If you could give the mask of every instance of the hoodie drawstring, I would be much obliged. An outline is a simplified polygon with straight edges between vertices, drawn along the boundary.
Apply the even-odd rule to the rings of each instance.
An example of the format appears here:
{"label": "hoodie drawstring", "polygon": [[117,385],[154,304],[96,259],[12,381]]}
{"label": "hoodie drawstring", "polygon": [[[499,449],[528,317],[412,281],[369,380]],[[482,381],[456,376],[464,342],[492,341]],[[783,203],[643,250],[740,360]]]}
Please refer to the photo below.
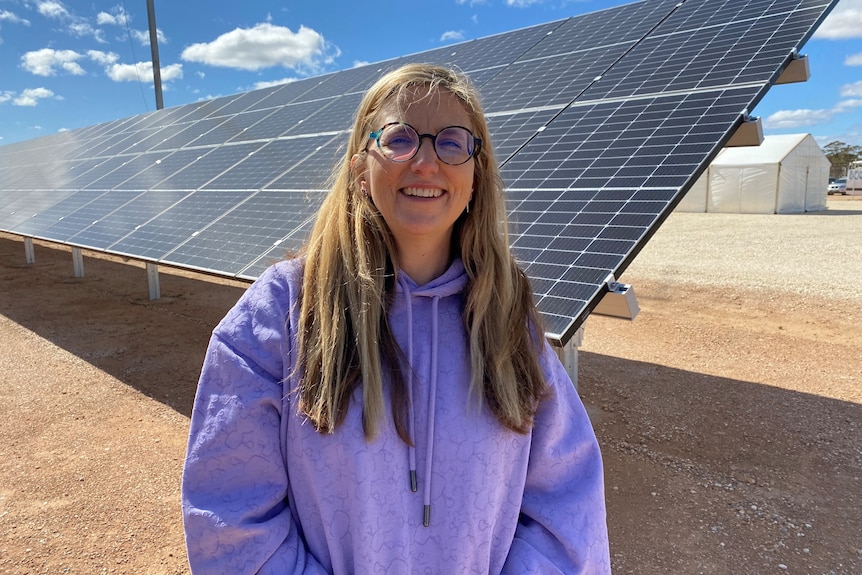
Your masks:
{"label": "hoodie drawstring", "polygon": [[[398,280],[401,287],[406,296],[407,303],[406,316],[407,314],[408,344],[407,352],[408,356],[407,385],[408,391],[409,413],[409,432],[411,441],[415,444],[415,418],[413,414],[414,395],[413,394],[413,371],[412,367],[413,361],[412,312],[411,292],[409,286],[403,276],[399,274]],[[417,492],[418,488],[416,467],[416,459],[415,446],[411,444],[408,448],[408,457],[411,492]]]}
{"label": "hoodie drawstring", "polygon": [[[430,526],[431,492],[431,480],[433,457],[437,378],[438,356],[438,311],[441,295],[433,295],[432,300],[431,322],[432,330],[431,357],[426,438],[426,450],[425,473],[423,480],[423,526]],[[418,492],[418,487],[415,442],[416,438],[415,427],[413,378],[413,336],[412,293],[409,286],[403,276],[399,276],[398,282],[406,298],[406,306],[407,332],[408,336],[407,347],[408,368],[407,379],[409,410],[409,430],[411,441],[415,444],[408,447],[408,459],[410,474],[410,487],[412,492]]]}
{"label": "hoodie drawstring", "polygon": [[440,299],[439,295],[432,298],[432,348],[430,385],[428,402],[427,427],[426,466],[426,473],[424,491],[423,523],[426,528],[430,525],[431,495],[431,473],[434,442],[435,412],[437,379],[438,339],[438,306]]}

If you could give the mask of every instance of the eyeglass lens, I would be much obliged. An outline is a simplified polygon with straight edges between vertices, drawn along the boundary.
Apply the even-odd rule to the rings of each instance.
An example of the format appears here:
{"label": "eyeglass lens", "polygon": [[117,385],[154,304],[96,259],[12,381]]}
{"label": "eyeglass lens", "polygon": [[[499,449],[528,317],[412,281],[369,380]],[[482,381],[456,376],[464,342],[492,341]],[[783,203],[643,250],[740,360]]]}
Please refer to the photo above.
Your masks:
{"label": "eyeglass lens", "polygon": [[474,137],[470,131],[462,127],[454,126],[445,128],[439,132],[435,136],[430,134],[419,135],[414,128],[404,123],[394,123],[384,127],[378,137],[378,144],[383,155],[393,162],[404,162],[413,158],[418,151],[422,137],[428,137],[432,139],[436,153],[440,160],[447,164],[456,165],[464,163],[470,159],[474,152]]}

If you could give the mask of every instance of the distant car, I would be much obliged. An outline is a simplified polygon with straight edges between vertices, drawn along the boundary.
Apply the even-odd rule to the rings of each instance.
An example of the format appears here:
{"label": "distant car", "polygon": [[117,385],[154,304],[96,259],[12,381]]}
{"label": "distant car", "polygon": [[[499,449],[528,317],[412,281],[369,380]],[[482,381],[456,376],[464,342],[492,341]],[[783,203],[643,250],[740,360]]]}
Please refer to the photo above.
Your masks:
{"label": "distant car", "polygon": [[829,183],[827,189],[827,194],[830,195],[837,194],[846,195],[847,177],[837,179],[833,182]]}

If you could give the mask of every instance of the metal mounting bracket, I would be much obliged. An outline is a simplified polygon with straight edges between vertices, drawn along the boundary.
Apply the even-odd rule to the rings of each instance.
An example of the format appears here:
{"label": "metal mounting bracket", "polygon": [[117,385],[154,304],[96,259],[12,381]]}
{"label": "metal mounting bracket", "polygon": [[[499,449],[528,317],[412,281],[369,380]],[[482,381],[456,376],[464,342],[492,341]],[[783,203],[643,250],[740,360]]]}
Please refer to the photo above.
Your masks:
{"label": "metal mounting bracket", "polygon": [[761,145],[764,138],[762,125],[760,117],[753,117],[744,112],[742,124],[737,129],[726,145],[726,147],[734,147],[757,146]]}
{"label": "metal mounting bracket", "polygon": [[775,83],[776,85],[783,84],[805,82],[810,79],[810,71],[808,55],[801,55],[794,51],[792,58]]}
{"label": "metal mounting bracket", "polygon": [[639,312],[639,308],[634,291],[631,285],[617,282],[612,274],[606,281],[607,292],[604,295],[598,305],[594,308],[593,313],[618,318],[633,320]]}

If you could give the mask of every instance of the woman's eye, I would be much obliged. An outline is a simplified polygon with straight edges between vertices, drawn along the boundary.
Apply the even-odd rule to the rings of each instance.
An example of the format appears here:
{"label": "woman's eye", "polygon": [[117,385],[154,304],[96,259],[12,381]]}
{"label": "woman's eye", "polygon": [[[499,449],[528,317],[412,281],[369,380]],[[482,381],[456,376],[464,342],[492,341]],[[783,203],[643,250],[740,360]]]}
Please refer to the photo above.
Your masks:
{"label": "woman's eye", "polygon": [[459,150],[464,149],[465,145],[462,141],[450,138],[444,139],[438,139],[437,144],[439,146],[446,149]]}

